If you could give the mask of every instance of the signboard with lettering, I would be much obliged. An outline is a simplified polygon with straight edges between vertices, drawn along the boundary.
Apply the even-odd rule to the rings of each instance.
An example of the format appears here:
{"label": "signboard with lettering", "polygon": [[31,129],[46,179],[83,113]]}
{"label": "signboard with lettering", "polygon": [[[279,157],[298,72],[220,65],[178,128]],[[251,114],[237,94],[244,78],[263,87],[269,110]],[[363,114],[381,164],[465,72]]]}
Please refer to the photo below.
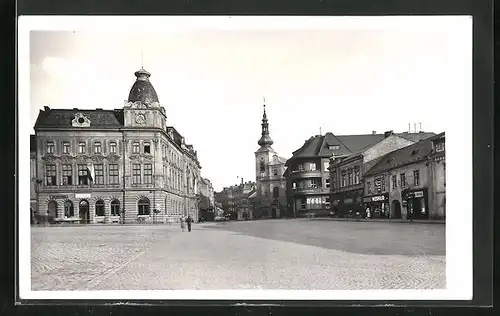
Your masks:
{"label": "signboard with lettering", "polygon": [[383,201],[385,200],[385,196],[374,196],[373,198],[372,196],[372,201]]}
{"label": "signboard with lettering", "polygon": [[421,191],[417,191],[419,192],[414,192],[414,197],[417,198],[423,197],[423,192]]}
{"label": "signboard with lettering", "polygon": [[352,204],[353,203],[353,199],[351,198],[346,198],[348,199],[344,199],[344,204]]}
{"label": "signboard with lettering", "polygon": [[82,199],[87,198],[91,198],[91,194],[75,194],[75,198],[79,198]]}
{"label": "signboard with lettering", "polygon": [[68,199],[68,195],[50,195],[49,198],[50,200],[63,199]]}

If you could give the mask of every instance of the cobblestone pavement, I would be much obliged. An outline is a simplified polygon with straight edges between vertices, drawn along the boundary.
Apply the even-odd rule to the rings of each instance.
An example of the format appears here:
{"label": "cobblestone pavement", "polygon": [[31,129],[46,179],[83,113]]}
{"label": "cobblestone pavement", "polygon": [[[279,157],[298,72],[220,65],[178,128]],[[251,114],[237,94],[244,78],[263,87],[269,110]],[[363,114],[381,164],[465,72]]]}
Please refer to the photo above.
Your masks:
{"label": "cobblestone pavement", "polygon": [[[444,225],[396,225],[388,223],[370,223],[294,220],[272,220],[266,221],[195,224],[191,233],[181,231],[176,225],[138,226],[42,227],[32,227],[32,290],[160,290],[183,289],[269,289],[337,290],[358,289],[428,289],[445,288]],[[371,224],[376,226],[364,227]]]}

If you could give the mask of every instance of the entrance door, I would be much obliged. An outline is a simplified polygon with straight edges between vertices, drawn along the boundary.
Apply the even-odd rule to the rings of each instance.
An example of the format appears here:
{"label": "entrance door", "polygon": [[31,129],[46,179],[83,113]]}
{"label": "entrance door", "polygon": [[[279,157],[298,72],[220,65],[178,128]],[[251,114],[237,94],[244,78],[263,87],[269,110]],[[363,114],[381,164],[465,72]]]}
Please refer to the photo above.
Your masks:
{"label": "entrance door", "polygon": [[88,223],[90,222],[89,205],[88,201],[84,200],[81,200],[79,204],[79,212],[80,222],[83,223]]}
{"label": "entrance door", "polygon": [[392,211],[393,209],[392,216],[394,218],[401,218],[401,206],[399,201],[398,200],[394,200],[392,203]]}
{"label": "entrance door", "polygon": [[272,217],[274,220],[277,216],[277,213],[276,208],[273,208],[272,211]]}

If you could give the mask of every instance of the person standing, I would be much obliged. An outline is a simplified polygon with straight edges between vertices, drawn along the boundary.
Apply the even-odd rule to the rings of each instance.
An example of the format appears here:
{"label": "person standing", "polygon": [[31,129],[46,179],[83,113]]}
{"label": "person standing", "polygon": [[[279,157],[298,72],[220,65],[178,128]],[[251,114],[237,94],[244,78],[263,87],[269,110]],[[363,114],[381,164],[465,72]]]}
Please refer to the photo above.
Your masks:
{"label": "person standing", "polygon": [[193,221],[193,220],[190,216],[189,214],[188,217],[186,219],[187,226],[188,230],[188,232],[191,232],[191,225]]}
{"label": "person standing", "polygon": [[366,211],[366,218],[369,219],[371,218],[371,212],[369,207],[367,207],[365,213]]}
{"label": "person standing", "polygon": [[183,216],[181,216],[180,219],[180,223],[182,232],[186,231],[185,230],[185,221]]}

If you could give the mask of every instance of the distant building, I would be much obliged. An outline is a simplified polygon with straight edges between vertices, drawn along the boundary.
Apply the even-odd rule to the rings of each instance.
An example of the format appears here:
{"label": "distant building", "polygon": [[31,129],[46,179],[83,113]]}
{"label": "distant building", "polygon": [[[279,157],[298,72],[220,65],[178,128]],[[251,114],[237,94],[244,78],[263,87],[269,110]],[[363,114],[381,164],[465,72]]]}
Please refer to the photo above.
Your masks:
{"label": "distant building", "polygon": [[262,121],[262,128],[261,137],[258,142],[259,148],[255,153],[256,189],[255,196],[251,196],[255,208],[253,218],[275,218],[282,217],[286,211],[287,207],[286,190],[286,179],[284,175],[286,159],[279,156],[275,150],[271,147],[274,143],[270,136],[269,129],[269,125],[264,104],[264,109]]}
{"label": "distant building", "polygon": [[35,125],[36,159],[36,178],[40,183],[37,198],[38,211],[59,221],[102,222],[108,223],[121,221],[126,223],[155,221],[162,222],[188,214],[197,220],[198,216],[198,198],[201,166],[193,146],[186,144],[183,136],[173,127],[167,125],[167,116],[164,107],[159,104],[158,97],[149,79],[150,73],[141,69],[135,73],[136,79],[122,108],[114,110],[51,109],[47,107],[40,111]]}
{"label": "distant building", "polygon": [[[345,157],[358,153],[363,153],[369,161],[372,156],[376,156],[377,149],[370,152],[369,148],[388,136],[374,132],[372,134],[358,135],[336,135],[329,133],[322,135],[317,135],[306,140],[303,146],[294,152],[292,157],[287,161],[285,174],[287,186],[287,194],[290,213],[297,217],[306,216],[309,212],[318,215],[327,215],[331,210],[330,158],[335,157]],[[362,189],[360,182],[361,172],[361,160],[353,156],[351,161],[346,160],[346,166],[352,161],[352,191],[355,192],[351,202],[360,204],[359,196]],[[396,135],[408,140],[432,136],[433,133],[404,133]],[[355,170],[356,163],[360,170]],[[335,187],[339,184],[334,183]]]}
{"label": "distant building", "polygon": [[[364,195],[364,174],[386,154],[393,151],[415,143],[420,138],[428,138],[433,133],[417,133],[411,134],[405,133],[396,135],[391,131],[384,133],[384,137],[377,142],[359,151],[352,153],[347,153],[340,151],[335,155],[330,158],[330,182],[331,200],[330,207],[333,214],[342,217],[348,215],[350,211],[357,212],[362,212],[365,208],[363,200]],[[381,206],[377,208],[380,212],[371,213],[372,217],[387,217],[388,208],[388,197],[374,197]]]}
{"label": "distant building", "polygon": [[216,215],[215,212],[215,200],[213,187],[210,181],[205,178],[201,178],[199,190],[199,216],[202,220],[207,221],[213,221]]}
{"label": "distant building", "polygon": [[253,219],[253,205],[250,196],[254,195],[256,191],[256,184],[253,182],[243,182],[243,178],[241,184],[224,188],[222,191],[215,194],[216,205],[219,205],[230,218],[234,220],[248,220]]}
{"label": "distant building", "polygon": [[382,201],[387,205],[385,211],[389,218],[438,219],[445,217],[445,178],[444,133],[443,133],[389,153],[385,155],[366,173],[364,187],[365,191],[364,202],[366,206],[370,208],[372,212],[380,212]]}

